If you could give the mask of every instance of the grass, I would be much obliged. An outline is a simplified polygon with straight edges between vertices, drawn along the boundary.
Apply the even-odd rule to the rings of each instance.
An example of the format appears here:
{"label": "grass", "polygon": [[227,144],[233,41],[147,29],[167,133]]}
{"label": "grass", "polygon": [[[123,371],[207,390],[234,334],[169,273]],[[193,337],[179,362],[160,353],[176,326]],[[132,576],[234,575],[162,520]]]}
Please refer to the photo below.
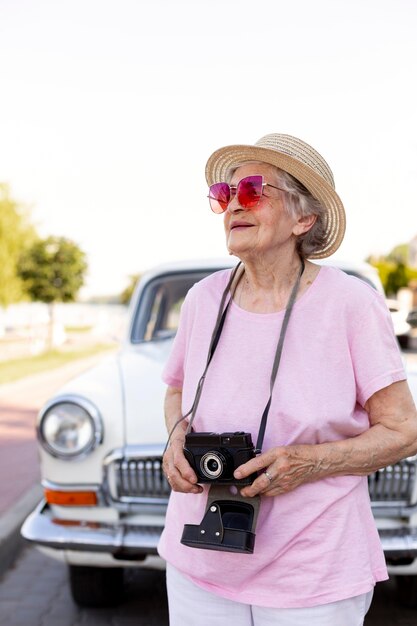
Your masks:
{"label": "grass", "polygon": [[94,326],[90,325],[86,325],[84,326],[65,326],[65,332],[74,333],[79,333],[90,332]]}
{"label": "grass", "polygon": [[4,362],[0,362],[0,384],[16,381],[21,378],[59,367],[75,360],[89,357],[106,351],[115,350],[115,346],[107,344],[97,344],[83,349],[62,351],[56,350],[49,351],[35,356],[12,359]]}

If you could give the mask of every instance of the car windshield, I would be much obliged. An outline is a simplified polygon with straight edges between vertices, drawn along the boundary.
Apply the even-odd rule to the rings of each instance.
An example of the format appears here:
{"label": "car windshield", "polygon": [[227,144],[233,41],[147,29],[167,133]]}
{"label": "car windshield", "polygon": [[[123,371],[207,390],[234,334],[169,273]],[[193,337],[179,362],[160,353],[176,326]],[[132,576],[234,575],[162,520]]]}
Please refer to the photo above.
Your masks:
{"label": "car windshield", "polygon": [[131,338],[132,343],[136,343],[167,339],[174,336],[178,327],[181,306],[188,291],[194,284],[211,273],[210,271],[197,271],[184,273],[161,275],[147,284],[138,301],[132,327]]}

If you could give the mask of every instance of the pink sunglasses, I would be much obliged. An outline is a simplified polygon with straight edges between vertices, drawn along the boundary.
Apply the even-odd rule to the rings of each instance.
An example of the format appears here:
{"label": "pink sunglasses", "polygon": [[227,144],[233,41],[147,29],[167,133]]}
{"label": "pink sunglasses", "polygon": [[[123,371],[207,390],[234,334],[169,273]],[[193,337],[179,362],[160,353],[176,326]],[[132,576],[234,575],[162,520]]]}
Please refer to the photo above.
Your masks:
{"label": "pink sunglasses", "polygon": [[269,186],[282,191],[286,191],[285,190],[265,182],[262,175],[248,176],[240,180],[236,186],[223,182],[215,183],[210,186],[208,196],[211,208],[214,213],[219,214],[225,212],[229,204],[236,194],[240,207],[247,209],[251,209],[257,206],[262,196],[265,187]]}

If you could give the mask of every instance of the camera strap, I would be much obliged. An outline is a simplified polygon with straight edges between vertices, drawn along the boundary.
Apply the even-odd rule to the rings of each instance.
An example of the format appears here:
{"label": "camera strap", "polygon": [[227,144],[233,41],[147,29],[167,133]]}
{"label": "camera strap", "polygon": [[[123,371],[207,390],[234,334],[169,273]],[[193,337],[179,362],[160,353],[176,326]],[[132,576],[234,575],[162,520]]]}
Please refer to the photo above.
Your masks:
{"label": "camera strap", "polygon": [[[206,365],[203,373],[198,382],[196,392],[193,403],[189,411],[178,419],[170,430],[163,453],[164,455],[169,445],[172,435],[179,424],[189,416],[191,415],[186,432],[186,434],[190,433],[192,429],[192,425],[200,399],[206,374],[210,363],[212,359],[221,334],[229,307],[235,291],[244,273],[243,270],[238,277],[238,271],[242,264],[240,261],[233,270],[227,285],[222,296],[215,325],[210,342]],[[228,303],[224,309],[224,305],[229,292],[231,293]]]}
{"label": "camera strap", "polygon": [[[200,399],[207,371],[216,349],[222,332],[227,313],[231,303],[235,291],[244,273],[244,271],[237,277],[238,271],[242,264],[240,261],[234,269],[223,293],[209,347],[206,365],[203,373],[198,383],[196,393],[192,407],[186,417],[191,414],[186,434],[190,433],[192,429],[192,424],[194,420]],[[224,307],[225,302],[229,293],[230,293],[230,297],[227,303],[226,307]]]}
{"label": "camera strap", "polygon": [[[244,273],[244,269],[238,277],[237,275],[241,262],[234,269],[222,297],[208,352],[208,356],[205,369],[198,383],[195,398],[192,407],[187,416],[191,414],[187,430],[187,434],[192,431],[192,426],[200,399],[207,371],[216,349],[224,326],[225,319],[237,287]],[[261,453],[268,415],[271,406],[273,389],[275,382],[280,362],[286,333],[289,321],[298,291],[302,275],[305,268],[304,260],[300,256],[301,264],[301,269],[292,290],[287,304],[274,359],[270,380],[270,395],[262,415],[261,422],[256,445],[255,453]],[[227,296],[230,292],[230,296],[226,306],[224,306]]]}
{"label": "camera strap", "polygon": [[270,383],[270,396],[263,412],[255,450],[257,454],[261,453],[262,449],[268,414],[271,406],[273,389],[277,374],[280,362],[286,333],[289,321],[293,308],[303,272],[304,272],[305,266],[304,260],[300,256],[301,264],[301,268],[298,276],[291,293],[287,304],[278,342],[271,374]]}

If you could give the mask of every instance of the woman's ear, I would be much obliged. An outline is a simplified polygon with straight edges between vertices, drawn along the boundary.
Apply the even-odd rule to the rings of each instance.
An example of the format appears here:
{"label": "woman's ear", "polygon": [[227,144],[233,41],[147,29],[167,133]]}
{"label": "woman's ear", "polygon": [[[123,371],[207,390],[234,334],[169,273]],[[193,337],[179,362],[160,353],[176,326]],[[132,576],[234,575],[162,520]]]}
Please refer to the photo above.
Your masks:
{"label": "woman's ear", "polygon": [[316,221],[318,215],[307,215],[309,216],[300,217],[297,221],[293,228],[293,234],[297,236],[304,234],[309,231]]}

